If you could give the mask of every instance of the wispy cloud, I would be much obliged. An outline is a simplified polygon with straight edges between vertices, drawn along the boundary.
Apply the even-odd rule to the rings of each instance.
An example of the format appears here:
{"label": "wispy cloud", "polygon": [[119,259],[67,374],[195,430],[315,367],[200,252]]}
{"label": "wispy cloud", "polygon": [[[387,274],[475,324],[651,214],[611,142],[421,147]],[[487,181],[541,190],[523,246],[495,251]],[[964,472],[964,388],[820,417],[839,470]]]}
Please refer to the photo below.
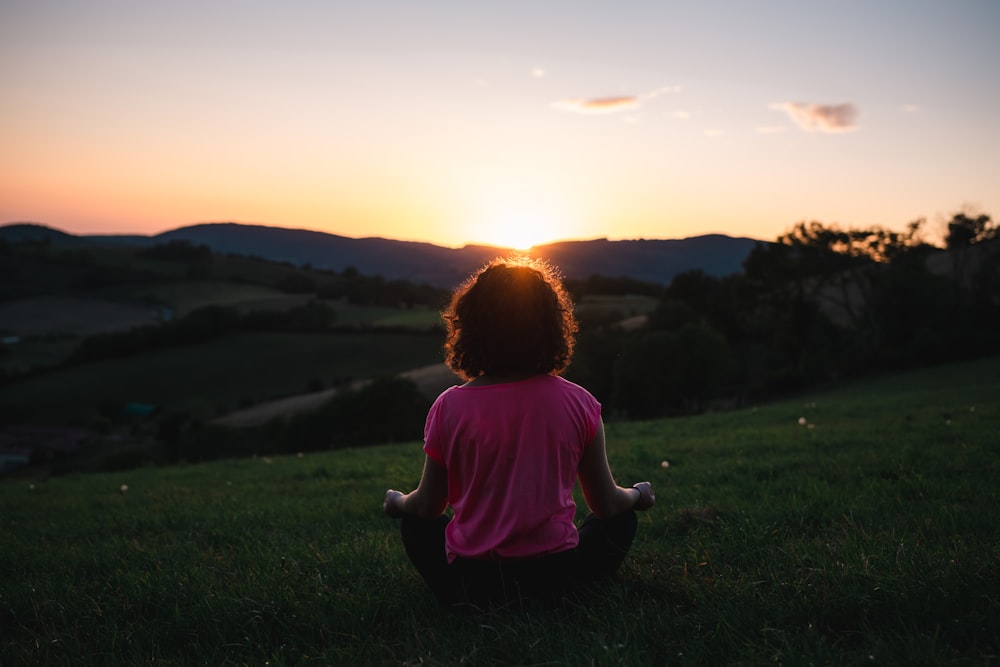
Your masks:
{"label": "wispy cloud", "polygon": [[917,105],[913,104],[904,104],[901,109],[905,113],[916,113],[920,111],[920,109]]}
{"label": "wispy cloud", "polygon": [[680,86],[663,86],[637,96],[641,99],[651,99],[662,95],[679,93],[681,90]]}
{"label": "wispy cloud", "polygon": [[580,98],[560,100],[552,103],[550,107],[561,110],[581,113],[604,114],[637,109],[641,106],[643,101],[651,99],[667,94],[680,92],[680,88],[676,86],[665,86],[636,95],[630,95],[590,98]]}
{"label": "wispy cloud", "polygon": [[607,97],[587,99],[567,99],[554,102],[550,105],[556,109],[581,113],[592,113],[596,114],[607,113],[613,113],[628,110],[634,110],[640,106],[639,98],[635,96],[617,96],[615,97]]}
{"label": "wispy cloud", "polygon": [[773,109],[785,111],[793,121],[803,130],[812,132],[816,131],[830,133],[835,133],[855,131],[858,127],[855,121],[858,114],[857,108],[852,104],[825,105],[790,102],[772,104]]}

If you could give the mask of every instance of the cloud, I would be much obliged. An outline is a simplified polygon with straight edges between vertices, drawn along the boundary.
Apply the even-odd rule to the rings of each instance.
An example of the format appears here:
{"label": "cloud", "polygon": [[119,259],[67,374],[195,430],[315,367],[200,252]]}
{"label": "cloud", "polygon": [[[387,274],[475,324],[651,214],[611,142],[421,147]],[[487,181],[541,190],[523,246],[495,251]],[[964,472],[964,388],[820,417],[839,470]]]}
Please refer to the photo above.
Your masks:
{"label": "cloud", "polygon": [[920,108],[916,105],[912,104],[904,104],[901,109],[905,113],[915,113],[919,112]]}
{"label": "cloud", "polygon": [[679,86],[664,86],[636,95],[615,96],[583,99],[584,98],[562,100],[554,102],[549,106],[556,109],[580,113],[601,114],[614,113],[622,111],[639,109],[643,100],[649,100],[667,94],[680,92]]}
{"label": "cloud", "polygon": [[786,129],[785,127],[777,126],[760,126],[755,129],[756,133],[761,134],[776,134],[784,132]]}
{"label": "cloud", "polygon": [[637,109],[640,105],[639,96],[618,96],[587,99],[571,99],[563,100],[552,103],[552,107],[560,110],[594,114],[611,113]]}
{"label": "cloud", "polygon": [[540,67],[536,67],[531,70],[531,75],[536,78],[543,78],[547,76],[547,71]]}
{"label": "cloud", "polygon": [[812,132],[816,131],[830,133],[855,131],[858,127],[855,122],[858,112],[856,107],[852,104],[827,105],[787,102],[772,105],[772,109],[787,111],[790,118],[803,130]]}
{"label": "cloud", "polygon": [[682,89],[678,86],[665,86],[649,91],[638,96],[643,99],[651,99],[662,95],[679,93]]}

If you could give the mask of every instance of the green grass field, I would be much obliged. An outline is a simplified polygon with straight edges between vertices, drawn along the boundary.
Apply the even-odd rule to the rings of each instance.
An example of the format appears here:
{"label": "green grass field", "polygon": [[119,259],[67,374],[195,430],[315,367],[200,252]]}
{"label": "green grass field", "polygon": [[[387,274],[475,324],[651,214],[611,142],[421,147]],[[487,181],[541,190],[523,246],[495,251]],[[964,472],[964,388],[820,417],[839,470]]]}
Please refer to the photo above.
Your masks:
{"label": "green grass field", "polygon": [[609,310],[618,312],[624,318],[642,314],[648,314],[657,308],[660,302],[658,298],[640,295],[585,295],[577,305],[577,310],[584,312],[595,310]]}
{"label": "green grass field", "polygon": [[24,421],[42,420],[55,415],[60,419],[82,421],[94,417],[102,400],[149,403],[170,410],[184,410],[206,419],[244,404],[305,392],[310,379],[319,378],[326,383],[390,375],[442,360],[441,336],[393,331],[380,334],[349,333],[244,333],[183,347],[159,349],[137,356],[86,363],[35,375],[5,386],[0,397],[0,407]]}
{"label": "green grass field", "polygon": [[505,610],[467,616],[439,610],[404,557],[395,523],[379,513],[385,488],[413,488],[422,467],[419,442],[307,455],[0,483],[0,664],[397,665],[993,665],[1000,655],[1000,357],[866,381],[757,408],[690,418],[608,425],[609,456],[619,482],[653,481],[659,503],[640,518],[639,536],[618,580],[553,610]]}
{"label": "green grass field", "polygon": [[292,307],[301,305],[315,296],[311,295],[290,295],[269,287],[258,285],[219,281],[182,281],[167,283],[154,283],[116,288],[115,292],[134,300],[164,304],[172,309],[175,317],[181,317],[199,308],[215,305],[237,307],[249,310],[255,309],[266,310],[286,310]]}
{"label": "green grass field", "polygon": [[[165,319],[181,318],[200,308],[217,305],[234,308],[243,313],[255,311],[283,312],[318,299],[314,294],[289,294],[267,286],[235,282],[200,280],[187,280],[174,282],[126,284],[91,290],[84,295],[37,296],[0,304],[0,334],[18,336],[21,341],[3,347],[0,357],[0,373],[21,374],[58,365],[66,360],[85,337],[99,332],[128,330],[133,327],[157,325]],[[320,301],[334,311],[334,322],[339,327],[369,327],[407,329],[423,333],[442,323],[437,309],[355,305],[339,299]],[[225,258],[227,262],[246,265],[256,270],[273,269],[269,264],[237,258]],[[397,368],[393,372],[432,362],[421,352],[412,364]],[[266,389],[253,387],[253,378],[249,378],[253,394],[266,394]],[[315,352],[315,346],[306,343],[303,349],[311,353]],[[114,258],[122,254],[109,249],[108,256]],[[328,356],[320,354],[321,370]],[[259,350],[252,353],[257,356],[268,351]],[[241,351],[246,351],[247,345],[237,345]],[[109,372],[114,376],[116,372],[113,365]],[[137,367],[142,368],[147,363],[139,362]],[[289,349],[293,351],[299,348],[293,344]],[[239,381],[245,385],[247,377]]]}
{"label": "green grass field", "polygon": [[52,366],[65,360],[79,344],[79,338],[67,336],[62,337],[40,338],[24,340],[13,346],[7,348],[7,352],[0,357],[0,372],[14,374],[25,373],[31,370]]}
{"label": "green grass field", "polygon": [[416,330],[428,330],[435,326],[444,328],[440,312],[436,310],[427,308],[419,309],[389,311],[383,316],[373,320],[373,325],[379,327],[387,327],[408,328]]}

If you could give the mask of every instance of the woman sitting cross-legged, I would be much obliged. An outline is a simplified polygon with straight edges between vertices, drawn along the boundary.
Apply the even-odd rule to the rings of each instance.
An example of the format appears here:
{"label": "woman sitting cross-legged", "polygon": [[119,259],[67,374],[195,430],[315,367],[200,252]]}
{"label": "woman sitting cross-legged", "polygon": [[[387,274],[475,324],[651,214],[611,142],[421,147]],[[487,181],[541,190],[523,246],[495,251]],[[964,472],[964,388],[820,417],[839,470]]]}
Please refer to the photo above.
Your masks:
{"label": "woman sitting cross-legged", "polygon": [[[651,508],[656,500],[648,481],[626,489],[617,485],[609,468],[600,404],[587,390],[559,376],[571,360],[577,327],[570,299],[551,265],[526,258],[496,259],[471,276],[454,294],[444,317],[448,330],[445,348],[449,367],[468,382],[445,390],[432,405],[425,424],[423,473],[417,488],[410,493],[387,490],[382,509],[389,517],[401,517],[401,534],[407,555],[437,597],[445,604],[497,605],[526,598],[552,599],[615,573],[634,540],[637,522],[635,511]],[[576,527],[573,491],[578,479],[591,513]]]}

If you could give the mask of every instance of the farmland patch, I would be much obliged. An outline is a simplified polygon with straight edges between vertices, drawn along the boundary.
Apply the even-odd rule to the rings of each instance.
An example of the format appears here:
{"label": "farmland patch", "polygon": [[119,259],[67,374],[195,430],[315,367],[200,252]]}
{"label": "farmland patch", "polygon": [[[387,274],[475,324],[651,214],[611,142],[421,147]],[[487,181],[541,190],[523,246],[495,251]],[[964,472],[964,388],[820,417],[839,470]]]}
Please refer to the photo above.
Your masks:
{"label": "farmland patch", "polygon": [[0,329],[5,333],[20,336],[46,336],[65,335],[82,336],[160,323],[163,316],[163,310],[153,305],[129,301],[119,301],[77,297],[39,296],[0,304]]}

